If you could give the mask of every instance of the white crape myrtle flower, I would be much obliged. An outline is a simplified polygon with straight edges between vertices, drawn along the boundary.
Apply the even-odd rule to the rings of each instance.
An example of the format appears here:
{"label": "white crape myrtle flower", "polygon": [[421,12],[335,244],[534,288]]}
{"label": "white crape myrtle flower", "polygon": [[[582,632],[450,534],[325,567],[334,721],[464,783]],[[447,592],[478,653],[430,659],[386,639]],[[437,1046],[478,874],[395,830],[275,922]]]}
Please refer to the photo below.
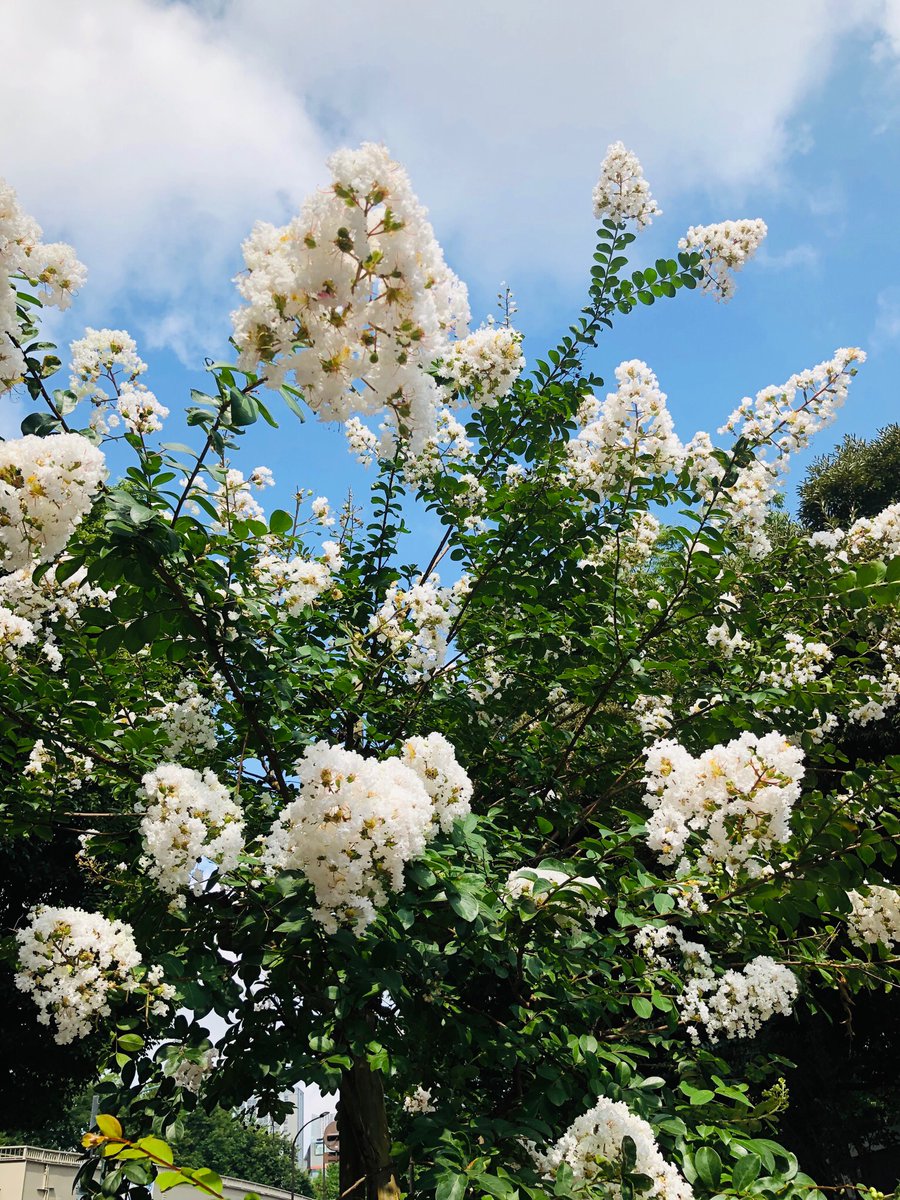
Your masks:
{"label": "white crape myrtle flower", "polygon": [[314,606],[322,596],[335,588],[334,574],[343,567],[342,549],[338,543],[329,540],[322,543],[322,555],[320,559],[311,559],[301,556],[285,559],[269,554],[261,556],[253,567],[253,573],[267,595],[273,602],[282,604],[289,616],[300,616],[306,610]]}
{"label": "white crape myrtle flower", "polygon": [[334,525],[334,519],[331,513],[328,499],[322,495],[312,500],[311,504],[311,508],[314,518],[318,524],[326,527]]}
{"label": "white crape myrtle flower", "polygon": [[101,377],[111,383],[121,377],[122,382],[132,384],[147,371],[147,364],[138,356],[136,342],[126,330],[100,329],[87,328],[84,337],[71,343],[70,347],[71,361],[70,389],[78,396],[94,399],[110,399],[109,394],[100,382]]}
{"label": "white crape myrtle flower", "polygon": [[391,894],[403,890],[405,865],[421,855],[434,829],[434,805],[419,775],[397,757],[379,761],[322,741],[309,746],[295,768],[299,781],[299,796],[281,812],[266,841],[264,861],[271,870],[301,870],[314,889],[316,900],[313,916],[332,934],[342,925],[359,934],[372,922]]}
{"label": "white crape myrtle flower", "polygon": [[472,444],[466,435],[464,427],[448,408],[441,408],[438,413],[435,434],[427,439],[418,454],[407,453],[403,465],[403,478],[411,487],[432,481],[452,462],[462,463],[472,455]]}
{"label": "white crape myrtle flower", "polygon": [[245,305],[232,314],[234,337],[239,349],[239,367],[255,371],[276,389],[290,376],[312,410],[324,421],[346,421],[354,412],[366,415],[385,414],[395,432],[408,437],[415,453],[432,433],[440,388],[430,373],[431,363],[442,357],[451,336],[465,334],[470,316],[465,287],[448,268],[431,227],[402,167],[391,159],[385,147],[368,143],[355,150],[341,150],[328,159],[333,184],[307,200],[300,215],[283,228],[259,222],[243,246],[246,270],[236,281]]}
{"label": "white crape myrtle flower", "polygon": [[451,390],[446,403],[453,403],[457,393],[464,393],[464,398],[473,408],[494,407],[508,392],[525,367],[525,359],[521,351],[522,334],[508,326],[486,325],[451,344],[443,360],[439,365],[439,374],[450,379]]}
{"label": "white crape myrtle flower", "polygon": [[700,253],[704,275],[701,285],[703,289],[714,294],[718,300],[727,301],[735,291],[734,276],[755,254],[767,235],[767,226],[762,219],[740,219],[702,226],[692,226],[679,242],[679,248],[683,251]]}
{"label": "white crape myrtle flower", "polygon": [[14,189],[0,177],[0,392],[8,390],[23,377],[26,367],[24,355],[16,344],[21,338],[16,309],[16,292],[15,277],[25,278],[36,287],[42,304],[65,309],[70,305],[72,296],[86,281],[86,269],[78,260],[72,247],[64,243],[43,244],[41,227],[21,208]]}
{"label": "white crape myrtle flower", "polygon": [[176,686],[175,699],[168,702],[151,714],[161,725],[167,738],[169,751],[173,759],[178,758],[185,754],[195,754],[216,749],[217,735],[213,701],[200,693],[195,682],[185,678]]}
{"label": "white crape myrtle flower", "polygon": [[161,430],[163,421],[169,414],[169,409],[160,403],[152,392],[141,385],[123,383],[120,389],[116,404],[117,410],[129,432],[139,435],[147,435]]}
{"label": "white crape myrtle flower", "polygon": [[454,822],[470,812],[470,804],[473,792],[473,784],[463,767],[457,761],[454,747],[441,733],[433,732],[426,737],[414,736],[404,742],[401,754],[401,761],[418,775],[432,801],[434,824],[444,833],[449,832]]}
{"label": "white crape myrtle flower", "polygon": [[859,947],[879,943],[889,949],[900,943],[900,894],[895,889],[877,885],[869,885],[864,894],[855,890],[848,893],[853,908],[848,918],[848,932],[853,943]]}
{"label": "white crape myrtle flower", "polygon": [[785,635],[785,649],[787,657],[774,665],[773,669],[760,675],[760,680],[786,689],[805,685],[820,677],[825,666],[832,658],[832,654],[828,646],[821,642],[804,641],[803,637],[799,634],[792,632]]}
{"label": "white crape myrtle flower", "polygon": [[174,1071],[173,1076],[176,1085],[195,1094],[199,1094],[206,1078],[215,1068],[220,1058],[220,1051],[215,1047],[210,1047],[199,1055],[199,1060],[184,1057]]}
{"label": "white crape myrtle flower", "polygon": [[851,380],[856,373],[857,365],[865,362],[866,354],[858,348],[837,348],[832,359],[791,376],[784,384],[765,387],[754,398],[744,398],[719,432],[734,432],[756,445],[773,447],[777,457],[782,458],[808,446],[812,436],[833,422],[839,409],[845,402]]}
{"label": "white crape myrtle flower", "polygon": [[431,1089],[426,1089],[419,1085],[410,1093],[403,1098],[403,1110],[409,1115],[434,1113],[437,1109],[431,1102]]}
{"label": "white crape myrtle flower", "polygon": [[81,608],[87,606],[107,606],[116,595],[115,590],[106,591],[87,582],[86,568],[80,568],[60,583],[57,579],[56,564],[44,572],[39,580],[35,580],[33,571],[25,567],[0,577],[0,602],[20,616],[30,621],[37,627],[46,628],[61,622],[70,623],[78,620]]}
{"label": "white crape myrtle flower", "polygon": [[567,446],[567,473],[577,488],[605,495],[633,476],[663,476],[680,469],[685,452],[677,436],[656,376],[644,362],[630,359],[616,367],[617,391],[609,394],[602,403],[590,395],[586,396],[577,415],[580,432]]}
{"label": "white crape myrtle flower", "polygon": [[731,870],[742,867],[752,871],[757,857],[789,840],[791,808],[799,797],[803,768],[803,752],[776,731],[759,737],[748,732],[724,745],[718,745],[695,758],[674,740],[659,740],[645,752],[645,802],[653,811],[647,823],[647,842],[665,865],[678,861],[692,833],[704,834],[700,863],[721,863]]}
{"label": "white crape myrtle flower", "polygon": [[692,1188],[675,1167],[664,1159],[648,1122],[631,1112],[624,1102],[600,1097],[592,1108],[575,1120],[557,1142],[544,1154],[531,1150],[537,1166],[546,1178],[554,1178],[563,1163],[571,1168],[576,1181],[596,1181],[598,1194],[620,1200],[622,1193],[620,1185],[615,1182],[622,1163],[622,1142],[627,1136],[633,1140],[636,1152],[635,1171],[650,1178],[652,1183],[643,1196],[660,1200],[693,1200]]}
{"label": "white crape myrtle flower", "polygon": [[7,571],[14,571],[52,560],[63,550],[77,525],[88,512],[106,474],[104,454],[83,436],[73,433],[62,433],[45,437],[29,436],[0,442],[0,566]]}
{"label": "white crape myrtle flower", "polygon": [[851,525],[842,544],[849,559],[859,560],[874,559],[888,559],[900,555],[900,502],[885,508],[873,518],[860,518]]}
{"label": "white crape myrtle flower", "polygon": [[264,510],[252,493],[253,486],[259,489],[275,482],[268,467],[257,467],[246,480],[241,471],[232,467],[228,469],[213,498],[217,511],[217,520],[212,527],[219,532],[229,529],[233,521],[264,521]]}
{"label": "white crape myrtle flower", "polygon": [[631,515],[628,522],[614,530],[599,546],[578,562],[579,570],[589,565],[595,568],[612,567],[620,571],[633,570],[640,567],[652,557],[662,527],[657,518],[646,510]]}
{"label": "white crape myrtle flower", "polygon": [[[685,939],[678,927],[669,925],[645,925],[638,930],[634,938],[635,949],[651,964],[669,969],[682,964],[699,975],[704,975],[711,970],[712,962],[710,954],[702,944]],[[679,956],[680,964],[674,964],[672,957],[675,953]],[[689,908],[689,900],[680,907]]]}
{"label": "white crape myrtle flower", "polygon": [[14,980],[19,990],[29,994],[38,1006],[38,1022],[56,1025],[55,1042],[64,1045],[87,1035],[99,1019],[111,1015],[110,1002],[115,993],[129,993],[141,986],[150,998],[152,1012],[164,1014],[175,990],[162,982],[161,969],[152,967],[141,982],[137,974],[142,962],[129,924],[75,908],[39,907],[31,911],[27,925],[17,931],[19,971]]}
{"label": "white crape myrtle flower", "polygon": [[736,651],[746,648],[749,644],[740,630],[731,631],[726,621],[708,628],[706,636],[706,641],[709,646],[719,650],[726,659],[732,658]]}
{"label": "white crape myrtle flower", "polygon": [[392,584],[381,607],[370,619],[369,631],[395,655],[403,666],[409,683],[432,675],[444,665],[449,634],[462,602],[471,585],[465,576],[450,587],[441,587],[439,577],[434,574],[404,590],[398,583]]}
{"label": "white crape myrtle flower", "polygon": [[[604,914],[606,909],[596,902],[596,892],[600,890],[601,885],[595,877],[576,876],[566,872],[548,868],[529,868],[516,869],[509,874],[502,890],[504,896],[513,903],[526,898],[540,908],[551,902],[555,904],[564,903],[567,908],[577,907],[584,919],[589,922]],[[570,930],[577,928],[578,922],[568,913],[554,912],[554,922],[562,928]]]}
{"label": "white crape myrtle flower", "polygon": [[633,220],[639,230],[651,223],[653,216],[661,215],[662,211],[652,196],[640,163],[635,154],[627,149],[619,140],[608,147],[606,156],[601,165],[600,176],[593,192],[593,211],[596,218],[608,218],[619,224]]}
{"label": "white crape myrtle flower", "polygon": [[379,445],[379,437],[371,430],[357,417],[351,417],[344,424],[344,430],[349,448],[355,457],[364,465],[369,466],[376,458]]}
{"label": "white crape myrtle flower", "polygon": [[0,654],[12,663],[17,658],[18,652],[37,640],[34,627],[31,622],[17,615],[5,607],[0,606]]}
{"label": "white crape myrtle flower", "polygon": [[740,971],[729,970],[719,977],[705,972],[689,980],[679,1000],[680,1017],[693,1041],[699,1041],[698,1026],[702,1026],[708,1039],[714,1043],[722,1037],[729,1039],[755,1037],[765,1021],[776,1015],[790,1015],[799,993],[799,983],[794,973],[768,956],[757,956]]}
{"label": "white crape myrtle flower", "polygon": [[630,708],[641,730],[645,734],[665,732],[671,727],[674,719],[671,706],[674,697],[667,695],[654,695],[647,694],[638,696]]}
{"label": "white crape myrtle flower", "polygon": [[191,871],[199,860],[205,858],[218,864],[223,872],[231,871],[237,864],[242,851],[244,826],[242,810],[211,770],[201,772],[173,763],[163,763],[142,777],[142,797],[137,809],[142,813],[140,830],[149,864],[148,871],[163,893],[174,894],[189,887]]}

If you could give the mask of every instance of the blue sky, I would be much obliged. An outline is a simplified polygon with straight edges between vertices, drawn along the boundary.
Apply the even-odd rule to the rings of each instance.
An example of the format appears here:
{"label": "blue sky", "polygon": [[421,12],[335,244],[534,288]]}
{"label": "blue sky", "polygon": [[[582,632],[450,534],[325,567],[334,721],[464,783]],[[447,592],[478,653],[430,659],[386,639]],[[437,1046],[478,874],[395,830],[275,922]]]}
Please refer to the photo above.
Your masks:
{"label": "blue sky", "polygon": [[[592,247],[591,189],[608,142],[621,137],[639,155],[663,213],[634,245],[635,266],[671,251],[688,225],[744,216],[765,218],[770,237],[728,306],[694,294],[635,312],[607,338],[593,366],[608,379],[621,359],[641,357],[657,372],[684,440],[699,428],[715,429],[742,397],[830,356],[837,346],[859,344],[870,353],[836,425],[819,437],[814,452],[826,452],[845,431],[868,435],[898,415],[896,371],[900,339],[900,249],[896,232],[900,161],[900,1],[759,0],[751,10],[699,0],[627,2],[459,0],[452,8],[397,0],[372,20],[372,8],[357,0],[327,6],[302,0],[223,0],[208,3],[96,0],[88,7],[61,0],[6,0],[5,25],[17,52],[1,78],[0,169],[52,238],[72,240],[90,269],[89,284],[55,332],[63,342],[89,324],[128,327],[152,367],[145,381],[174,412],[202,382],[201,358],[224,354],[242,238],[257,217],[284,222],[325,178],[324,157],[337,145],[382,139],[408,168],[451,264],[468,283],[476,322],[491,310],[501,280],[515,289],[528,359],[536,358],[580,309]],[[338,432],[284,413],[281,431],[254,431],[245,466],[271,465],[280,486],[266,504],[282,503],[297,484],[338,502],[348,480],[361,481]],[[0,419],[4,433],[17,424],[8,410]],[[166,433],[182,440],[174,419]]]}

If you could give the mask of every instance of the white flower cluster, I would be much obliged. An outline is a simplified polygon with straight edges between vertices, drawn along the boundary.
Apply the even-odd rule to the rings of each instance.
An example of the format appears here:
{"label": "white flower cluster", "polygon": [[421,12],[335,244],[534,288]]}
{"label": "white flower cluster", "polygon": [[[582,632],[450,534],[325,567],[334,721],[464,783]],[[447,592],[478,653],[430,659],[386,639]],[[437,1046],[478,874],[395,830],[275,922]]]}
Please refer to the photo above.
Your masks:
{"label": "white flower cluster", "polygon": [[273,555],[263,555],[253,567],[253,573],[265,590],[271,593],[274,600],[283,603],[289,616],[300,616],[308,608],[314,605],[326,593],[335,588],[334,573],[339,571],[344,564],[340,544],[330,540],[322,543],[322,559],[309,559],[299,556],[286,560]]}
{"label": "white flower cluster", "polygon": [[692,226],[679,242],[679,248],[683,251],[700,253],[704,275],[701,286],[722,301],[729,300],[735,291],[734,275],[753,257],[767,235],[767,226],[762,219],[740,219],[702,226]]}
{"label": "white flower cluster", "polygon": [[[71,343],[71,370],[70,389],[80,398],[88,398],[96,407],[90,423],[95,430],[103,434],[116,425],[121,417],[130,433],[145,435],[160,430],[169,410],[159,402],[153,393],[137,380],[147,369],[147,364],[139,357],[134,339],[124,330],[88,328],[84,337]],[[108,416],[107,405],[115,403],[116,412]],[[113,397],[106,390],[100,379],[110,384]]]}
{"label": "white flower cluster", "polygon": [[82,607],[90,605],[107,606],[115,596],[115,591],[106,591],[87,582],[86,568],[80,568],[62,582],[57,581],[55,564],[36,581],[31,569],[22,568],[0,577],[0,601],[17,614],[40,627],[52,626],[61,621],[72,622],[77,620]]}
{"label": "white flower cluster", "polygon": [[641,730],[645,734],[666,732],[671,727],[674,718],[671,707],[673,698],[669,695],[654,695],[647,694],[639,696],[632,705],[631,710]]}
{"label": "white flower cluster", "polygon": [[851,939],[856,946],[879,943],[889,949],[900,942],[900,893],[892,888],[871,884],[864,895],[858,891],[852,891],[848,894],[852,904],[852,911],[848,919],[848,930]]}
{"label": "white flower cluster", "polygon": [[747,396],[735,410],[719,432],[735,432],[756,446],[773,446],[781,459],[796,451],[805,449],[813,436],[832,422],[846,398],[851,380],[859,364],[865,362],[866,356],[862,350],[853,347],[836,349],[832,359],[793,375],[784,385],[764,387],[753,400]]}
{"label": "white flower cluster", "polygon": [[355,457],[364,465],[370,465],[377,455],[379,447],[379,437],[371,430],[357,417],[351,417],[344,423],[344,429],[349,448]]}
{"label": "white flower cluster", "polygon": [[881,558],[888,559],[900,555],[900,502],[885,508],[873,518],[861,518],[854,522],[848,531],[843,547],[848,557],[855,560]]}
{"label": "white flower cluster", "polygon": [[471,780],[456,758],[454,747],[441,733],[433,732],[426,737],[416,736],[409,738],[402,747],[401,761],[414,771],[421,781],[432,802],[434,823],[444,832],[449,832],[454,822],[469,813],[473,789]]}
{"label": "white flower cluster", "polygon": [[110,1014],[110,1001],[114,992],[129,993],[142,986],[152,1000],[152,1011],[165,1014],[175,991],[162,982],[160,968],[151,968],[140,985],[136,973],[142,961],[135,944],[131,927],[118,920],[109,920],[101,915],[74,908],[38,907],[30,912],[28,925],[17,931],[19,972],[15,977],[16,987],[32,996],[39,1009],[38,1022],[47,1025],[56,1022],[56,1043],[66,1044],[89,1033],[93,1024],[100,1018]]}
{"label": "white flower cluster", "polygon": [[[217,519],[213,526],[214,531],[221,532],[230,529],[234,521],[264,521],[264,510],[253,494],[252,488],[259,490],[265,487],[274,485],[274,478],[270,469],[264,466],[255,468],[247,479],[237,468],[229,468],[214,495],[214,501],[217,512]],[[201,483],[198,479],[195,488]]]}
{"label": "white flower cluster", "polygon": [[799,794],[803,768],[803,752],[775,731],[759,737],[748,732],[728,743],[714,747],[695,758],[674,740],[658,741],[646,751],[645,802],[653,811],[647,823],[647,841],[663,864],[676,863],[693,831],[706,834],[701,847],[701,863],[721,862],[731,869],[743,865],[753,871],[750,860],[790,838],[790,813]]}
{"label": "white flower cluster", "polygon": [[449,462],[461,463],[471,456],[472,444],[466,435],[464,427],[448,408],[442,408],[438,413],[435,433],[427,439],[418,454],[406,453],[403,464],[403,476],[408,485],[415,487],[431,481],[444,470]]}
{"label": "white flower cluster", "polygon": [[370,619],[369,630],[379,642],[384,643],[404,666],[407,680],[412,683],[432,675],[444,665],[449,632],[459,611],[460,603],[471,585],[465,576],[450,587],[441,587],[439,577],[435,574],[403,590],[398,583],[392,584],[381,607]]}
{"label": "white flower cluster", "polygon": [[173,1074],[176,1085],[195,1094],[199,1093],[205,1079],[217,1065],[221,1054],[216,1047],[210,1047],[201,1053],[196,1061],[186,1057],[181,1060]]}
{"label": "white flower cluster", "polygon": [[[570,875],[565,872],[547,868],[522,868],[509,873],[503,888],[503,894],[511,902],[527,899],[540,909],[548,904],[563,905],[570,910],[574,905],[586,921],[590,922],[606,912],[605,907],[596,903],[594,892],[601,890],[597,878]],[[575,929],[579,924],[569,913],[554,911],[554,922],[563,929]]]}
{"label": "white flower cluster", "polygon": [[366,143],[356,151],[341,150],[328,159],[333,181],[330,188],[309,198],[300,215],[282,229],[259,222],[242,248],[247,271],[237,278],[238,290],[247,304],[233,314],[234,337],[240,351],[239,366],[261,373],[276,388],[291,373],[308,404],[324,420],[346,421],[353,411],[371,414],[385,410],[396,429],[410,438],[415,452],[432,432],[439,387],[428,371],[433,361],[442,356],[452,333],[464,334],[470,316],[465,287],[449,269],[407,175],[382,146]]}
{"label": "white flower cluster", "polygon": [[243,817],[241,809],[211,770],[200,772],[172,763],[163,763],[143,776],[143,798],[137,807],[142,814],[140,829],[149,863],[149,873],[164,893],[173,895],[189,886],[190,875],[198,860],[205,858],[217,863],[224,873],[236,867],[243,848]]}
{"label": "white flower cluster", "polygon": [[33,745],[22,774],[27,778],[34,778],[47,772],[51,777],[53,786],[58,789],[62,786],[76,793],[93,774],[94,762],[90,757],[83,756],[70,747],[63,744],[59,746],[63,756],[63,762],[59,763],[51,750],[45,746],[43,739],[38,739]]}
{"label": "white flower cluster", "polygon": [[711,968],[712,962],[710,955],[702,944],[685,939],[680,930],[676,926],[664,925],[645,925],[638,930],[634,938],[635,949],[652,965],[671,969],[674,965],[669,955],[676,952],[682,961],[692,969],[701,973]]}
{"label": "white flower cluster", "polygon": [[833,655],[827,645],[821,642],[806,642],[798,633],[787,633],[785,637],[785,647],[787,658],[775,664],[772,670],[761,674],[761,681],[786,689],[805,685],[818,678]]}
{"label": "white flower cluster", "polygon": [[377,761],[323,741],[309,746],[296,766],[300,795],[283,810],[268,836],[263,859],[271,869],[302,871],[314,889],[317,903],[313,915],[331,934],[344,925],[360,934],[374,919],[391,892],[403,890],[405,864],[420,856],[435,830],[435,808],[419,774],[398,757]]}
{"label": "white flower cluster", "polygon": [[173,759],[178,758],[184,753],[194,754],[215,749],[217,744],[216,727],[213,701],[200,693],[195,683],[189,679],[184,679],[176,686],[176,700],[168,702],[151,715],[162,725],[168,741],[168,749]]}
{"label": "white flower cluster", "polygon": [[12,663],[18,657],[18,651],[35,642],[36,638],[35,629],[31,622],[17,615],[5,607],[0,606],[0,655]]}
{"label": "white flower cluster", "polygon": [[457,393],[462,392],[470,405],[474,408],[495,406],[508,392],[525,367],[525,360],[521,350],[522,334],[508,326],[487,325],[452,343],[439,366],[439,373],[450,381],[451,391],[446,401],[452,404]]}
{"label": "white flower cluster", "polygon": [[699,1040],[697,1025],[702,1025],[710,1041],[715,1042],[722,1036],[728,1039],[753,1037],[758,1033],[763,1023],[776,1014],[790,1015],[799,993],[798,979],[792,971],[767,956],[757,956],[740,972],[729,970],[719,977],[706,973],[698,975],[687,982],[679,1002],[680,1019],[689,1025],[688,1033],[695,1042]]}
{"label": "white flower cluster", "polygon": [[605,495],[632,476],[661,476],[680,469],[685,451],[674,432],[674,427],[656,376],[644,362],[630,359],[616,368],[617,392],[608,394],[603,404],[592,396],[586,396],[577,415],[580,432],[567,446],[567,471],[573,482],[581,489]]}
{"label": "white flower cluster", "polygon": [[403,1098],[403,1110],[408,1114],[428,1114],[436,1111],[435,1107],[431,1102],[431,1089],[425,1089],[420,1085]]}
{"label": "white flower cluster", "polygon": [[622,1160],[622,1142],[625,1137],[632,1138],[636,1149],[635,1171],[650,1178],[653,1184],[641,1195],[662,1200],[693,1200],[692,1188],[674,1166],[663,1158],[649,1123],[631,1112],[624,1102],[601,1097],[591,1109],[576,1119],[557,1142],[544,1154],[532,1151],[538,1169],[548,1178],[553,1178],[564,1163],[570,1167],[577,1181],[596,1181],[601,1187],[598,1193],[619,1200],[623,1189],[615,1182]]}
{"label": "white flower cluster", "polygon": [[0,564],[6,571],[14,571],[53,559],[63,550],[75,528],[89,510],[105,476],[105,460],[102,452],[79,434],[61,433],[42,438],[32,435],[0,442]]}
{"label": "white flower cluster", "polygon": [[579,570],[589,566],[599,569],[610,567],[618,571],[636,570],[651,558],[661,531],[661,523],[648,511],[640,511],[629,516],[627,523],[617,528],[583,559],[578,562]]}
{"label": "white flower cluster", "polygon": [[63,243],[46,243],[41,242],[42,230],[36,221],[22,210],[12,187],[0,177],[0,392],[7,390],[22,378],[26,368],[24,355],[15,343],[19,340],[14,277],[23,277],[40,288],[40,298],[44,304],[64,309],[69,306],[72,296],[86,281],[86,269],[77,259],[72,247]]}
{"label": "white flower cluster", "polygon": [[847,717],[850,722],[865,725],[882,720],[890,709],[896,705],[900,699],[900,670],[889,667],[880,679],[870,674],[865,674],[859,677],[858,682],[864,690],[864,698],[848,710]]}
{"label": "white flower cluster", "polygon": [[709,646],[718,649],[726,659],[732,658],[735,652],[744,648],[749,644],[740,630],[731,631],[725,621],[711,627],[707,630],[706,641]]}
{"label": "white flower cluster", "polygon": [[608,147],[606,156],[601,165],[600,176],[593,192],[593,211],[596,218],[606,217],[621,225],[632,219],[639,230],[652,222],[652,216],[661,215],[661,211],[651,194],[640,163],[635,154],[627,149],[619,140]]}
{"label": "white flower cluster", "polygon": [[108,592],[87,582],[85,569],[81,568],[61,583],[56,580],[56,567],[52,566],[37,582],[31,569],[23,568],[0,577],[0,603],[32,626],[35,634],[43,637],[42,652],[48,660],[52,670],[59,671],[63,660],[56,642],[55,627],[61,620],[70,623],[78,621],[81,607],[90,604],[108,605],[115,595],[115,590]]}

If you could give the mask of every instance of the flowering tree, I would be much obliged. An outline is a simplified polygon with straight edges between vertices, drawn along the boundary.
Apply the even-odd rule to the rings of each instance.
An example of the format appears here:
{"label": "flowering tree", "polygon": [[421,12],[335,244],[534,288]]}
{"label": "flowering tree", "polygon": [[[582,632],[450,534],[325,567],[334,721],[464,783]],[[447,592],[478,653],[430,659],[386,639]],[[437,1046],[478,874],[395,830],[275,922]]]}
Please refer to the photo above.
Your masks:
{"label": "flowering tree", "polygon": [[[715,443],[705,431],[680,441],[655,374],[643,361],[621,363],[610,391],[587,365],[604,330],[636,308],[698,288],[724,300],[767,231],[756,219],[690,229],[673,257],[627,273],[631,242],[659,211],[633,153],[611,146],[594,195],[598,243],[585,310],[527,375],[508,297],[502,319],[470,332],[465,288],[448,267],[404,171],[377,145],[334,155],[331,183],[284,229],[258,224],[246,243],[233,329],[235,362],[211,366],[212,386],[186,409],[191,445],[158,441],[168,411],[142,381],[147,369],[126,331],[93,328],[72,345],[70,374],[37,329],[41,305],[66,304],[84,274],[69,248],[47,245],[6,187],[0,194],[0,383],[34,401],[19,438],[0,444],[0,606],[5,815],[23,839],[75,826],[83,832],[79,862],[102,911],[42,906],[26,915],[15,934],[16,981],[63,1044],[105,1025],[112,1043],[100,1092],[128,1129],[172,1135],[182,1110],[255,1098],[263,1111],[279,1112],[279,1094],[300,1078],[340,1092],[341,1192],[352,1196],[619,1196],[808,1195],[815,1186],[772,1136],[787,1096],[753,1041],[766,1022],[795,1018],[823,987],[851,995],[899,980],[900,900],[890,878],[900,821],[895,769],[848,755],[847,731],[880,720],[899,696],[900,512],[894,507],[842,530],[773,538],[766,516],[790,456],[833,417],[864,354],[849,348],[738,405]],[[283,407],[344,425],[350,448],[373,472],[369,502],[333,510],[324,497],[265,513],[257,496],[272,474],[239,462],[245,430]],[[104,1195],[151,1178],[141,1154],[108,1116],[95,1136]],[[427,564],[404,561],[411,499],[438,515],[444,533]],[[213,1047],[200,1020],[212,1011],[228,1029]],[[171,1165],[164,1143],[150,1136],[143,1150]],[[109,463],[128,462],[116,484]]]}

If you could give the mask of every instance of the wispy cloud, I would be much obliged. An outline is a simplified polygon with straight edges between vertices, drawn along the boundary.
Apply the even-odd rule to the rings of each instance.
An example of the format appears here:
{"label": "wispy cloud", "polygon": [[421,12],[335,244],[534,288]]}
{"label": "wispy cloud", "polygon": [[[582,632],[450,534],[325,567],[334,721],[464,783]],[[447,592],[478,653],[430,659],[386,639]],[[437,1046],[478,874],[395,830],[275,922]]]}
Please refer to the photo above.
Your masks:
{"label": "wispy cloud", "polygon": [[869,343],[874,351],[881,350],[900,340],[900,286],[891,286],[879,292],[876,298],[876,316]]}
{"label": "wispy cloud", "polygon": [[809,270],[818,266],[820,259],[820,253],[815,247],[807,243],[801,243],[778,253],[772,253],[764,249],[757,257],[757,262],[765,269],[777,272],[799,269]]}

